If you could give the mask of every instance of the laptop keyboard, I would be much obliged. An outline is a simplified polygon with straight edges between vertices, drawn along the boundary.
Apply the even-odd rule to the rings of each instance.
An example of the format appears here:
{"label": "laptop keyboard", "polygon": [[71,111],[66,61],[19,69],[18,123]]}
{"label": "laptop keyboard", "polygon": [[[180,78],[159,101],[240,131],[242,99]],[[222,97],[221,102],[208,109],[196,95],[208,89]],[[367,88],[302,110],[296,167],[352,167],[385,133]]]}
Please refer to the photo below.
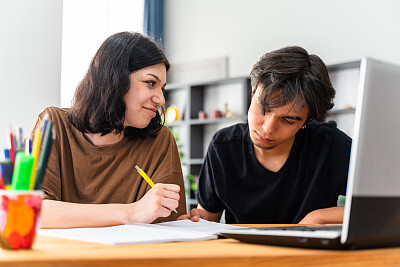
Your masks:
{"label": "laptop keyboard", "polygon": [[260,230],[279,230],[298,231],[322,231],[320,230],[329,231],[341,231],[342,227],[342,225],[318,225],[316,226],[310,225],[306,226],[292,226],[272,227],[265,227],[255,228],[253,229]]}

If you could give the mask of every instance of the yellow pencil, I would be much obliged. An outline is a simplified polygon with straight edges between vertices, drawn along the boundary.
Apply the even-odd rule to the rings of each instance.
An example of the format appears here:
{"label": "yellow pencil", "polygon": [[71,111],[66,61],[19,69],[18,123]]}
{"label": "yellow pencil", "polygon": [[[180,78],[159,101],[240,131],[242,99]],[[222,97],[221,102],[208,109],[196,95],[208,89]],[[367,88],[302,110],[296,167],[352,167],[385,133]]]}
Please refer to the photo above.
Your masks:
{"label": "yellow pencil", "polygon": [[[154,183],[143,170],[136,165],[135,167],[139,173],[150,186],[153,187],[154,185]],[[177,213],[176,209],[174,209],[174,213],[175,212]]]}
{"label": "yellow pencil", "polygon": [[35,134],[35,135],[32,148],[32,156],[34,157],[33,164],[30,181],[29,190],[33,190],[34,188],[36,177],[36,171],[39,157],[41,142],[41,137],[42,133],[40,129],[38,129]]}
{"label": "yellow pencil", "polygon": [[34,188],[36,180],[37,169],[41,148],[43,137],[49,118],[49,114],[46,112],[44,116],[40,125],[36,130],[32,146],[32,155],[34,158],[31,175],[30,179],[29,190],[34,190]]}

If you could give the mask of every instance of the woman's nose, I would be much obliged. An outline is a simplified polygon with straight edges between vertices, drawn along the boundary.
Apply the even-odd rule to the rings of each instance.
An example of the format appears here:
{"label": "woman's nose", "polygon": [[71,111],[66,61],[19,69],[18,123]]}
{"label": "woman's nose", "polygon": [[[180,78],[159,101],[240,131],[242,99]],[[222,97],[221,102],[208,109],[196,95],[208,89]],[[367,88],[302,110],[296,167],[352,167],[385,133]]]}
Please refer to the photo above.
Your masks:
{"label": "woman's nose", "polygon": [[160,107],[164,105],[165,103],[165,99],[163,94],[161,90],[161,93],[153,95],[152,100],[152,101]]}

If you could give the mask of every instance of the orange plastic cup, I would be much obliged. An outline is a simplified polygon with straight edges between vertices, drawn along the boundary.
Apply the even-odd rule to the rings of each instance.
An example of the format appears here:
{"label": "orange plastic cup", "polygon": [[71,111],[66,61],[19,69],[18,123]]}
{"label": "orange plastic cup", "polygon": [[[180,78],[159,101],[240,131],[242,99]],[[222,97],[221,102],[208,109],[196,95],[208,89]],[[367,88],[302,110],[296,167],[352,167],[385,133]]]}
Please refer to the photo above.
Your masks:
{"label": "orange plastic cup", "polygon": [[31,249],[36,235],[36,231],[40,226],[40,213],[43,196],[43,192],[39,190],[32,191],[16,190],[0,190],[0,247],[8,249]]}

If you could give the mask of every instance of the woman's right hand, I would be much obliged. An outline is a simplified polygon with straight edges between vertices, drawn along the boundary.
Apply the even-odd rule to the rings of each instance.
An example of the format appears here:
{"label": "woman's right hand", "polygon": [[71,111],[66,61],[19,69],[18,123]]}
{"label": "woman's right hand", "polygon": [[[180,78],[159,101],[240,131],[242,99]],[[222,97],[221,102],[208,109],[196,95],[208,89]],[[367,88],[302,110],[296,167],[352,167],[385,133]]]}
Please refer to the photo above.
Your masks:
{"label": "woman's right hand", "polygon": [[178,208],[180,196],[179,194],[180,188],[177,184],[169,184],[157,183],[138,201],[130,205],[130,209],[128,212],[128,216],[127,221],[136,222],[147,223],[151,223],[156,219],[160,217],[168,217],[174,209]]}

